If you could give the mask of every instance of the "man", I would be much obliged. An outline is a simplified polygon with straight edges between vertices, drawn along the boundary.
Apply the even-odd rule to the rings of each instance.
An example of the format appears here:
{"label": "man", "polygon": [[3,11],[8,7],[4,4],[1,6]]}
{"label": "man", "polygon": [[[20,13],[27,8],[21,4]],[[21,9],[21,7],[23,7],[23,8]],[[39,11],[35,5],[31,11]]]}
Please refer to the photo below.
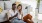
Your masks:
{"label": "man", "polygon": [[16,19],[17,13],[18,15],[16,8],[16,4],[14,2],[12,5],[12,9],[9,10],[7,14],[8,16],[8,20],[10,20],[10,21],[15,17]]}

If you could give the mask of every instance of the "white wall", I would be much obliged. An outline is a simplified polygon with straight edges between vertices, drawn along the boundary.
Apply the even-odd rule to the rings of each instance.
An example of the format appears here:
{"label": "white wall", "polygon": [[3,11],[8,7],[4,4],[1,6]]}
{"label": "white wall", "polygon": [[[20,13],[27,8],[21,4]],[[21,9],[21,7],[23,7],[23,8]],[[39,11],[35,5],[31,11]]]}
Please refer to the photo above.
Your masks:
{"label": "white wall", "polygon": [[42,14],[38,14],[38,20],[42,20]]}
{"label": "white wall", "polygon": [[14,3],[18,0],[9,0],[13,3]]}
{"label": "white wall", "polygon": [[[31,5],[32,9],[32,11],[30,11],[30,13],[33,17],[34,19],[35,17],[35,9],[37,5],[37,1],[35,0],[21,0],[21,4],[22,3],[26,4]],[[24,1],[25,1],[25,2],[24,3]]]}
{"label": "white wall", "polygon": [[22,2],[22,9],[24,17],[26,14],[27,16],[28,10],[28,9],[29,8],[25,9],[27,5],[28,4],[23,4]]}
{"label": "white wall", "polygon": [[[41,8],[39,8],[39,13],[38,13],[38,8],[36,12],[37,17],[36,18],[38,19],[38,23],[42,23],[42,11],[41,10],[42,10],[42,7],[41,7],[42,5],[40,6]],[[42,2],[42,1],[41,1]],[[42,4],[42,3],[41,4]],[[41,14],[40,14],[41,13]]]}
{"label": "white wall", "polygon": [[32,12],[31,10],[30,13],[33,17],[34,19],[35,17],[35,9],[37,5],[37,1],[35,0],[36,1],[31,1],[30,4],[32,8]]}
{"label": "white wall", "polygon": [[[38,19],[38,23],[42,23],[42,13],[41,9],[42,11],[42,3],[39,4],[41,4],[40,8],[41,7],[40,9],[39,7],[39,13],[37,13],[38,18],[36,19]],[[42,2],[42,1],[41,0],[41,2]],[[37,11],[38,11],[38,10],[37,9]],[[40,13],[41,13],[41,14],[40,15]]]}
{"label": "white wall", "polygon": [[0,1],[0,8],[1,6],[4,10],[4,2],[2,1]]}

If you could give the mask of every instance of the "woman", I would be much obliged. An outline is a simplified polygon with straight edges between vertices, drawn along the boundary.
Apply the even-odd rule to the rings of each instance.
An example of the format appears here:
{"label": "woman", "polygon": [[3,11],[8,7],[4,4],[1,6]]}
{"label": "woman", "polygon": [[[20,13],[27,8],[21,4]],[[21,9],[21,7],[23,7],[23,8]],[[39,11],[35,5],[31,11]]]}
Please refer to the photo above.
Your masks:
{"label": "woman", "polygon": [[25,23],[22,19],[23,16],[22,11],[22,5],[20,3],[17,7],[18,14],[17,18],[12,19],[12,23]]}
{"label": "woman", "polygon": [[18,18],[23,20],[22,17],[23,17],[22,6],[20,3],[17,7],[18,13]]}

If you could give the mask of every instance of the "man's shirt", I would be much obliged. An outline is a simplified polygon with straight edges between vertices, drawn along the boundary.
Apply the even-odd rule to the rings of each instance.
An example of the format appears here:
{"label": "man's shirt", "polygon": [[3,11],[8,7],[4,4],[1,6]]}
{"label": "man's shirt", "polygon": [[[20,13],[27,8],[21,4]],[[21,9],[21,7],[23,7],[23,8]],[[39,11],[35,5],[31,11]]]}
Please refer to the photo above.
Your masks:
{"label": "man's shirt", "polygon": [[10,9],[7,14],[8,16],[8,20],[11,16],[12,17],[17,14],[17,10],[15,10],[15,12],[11,9]]}

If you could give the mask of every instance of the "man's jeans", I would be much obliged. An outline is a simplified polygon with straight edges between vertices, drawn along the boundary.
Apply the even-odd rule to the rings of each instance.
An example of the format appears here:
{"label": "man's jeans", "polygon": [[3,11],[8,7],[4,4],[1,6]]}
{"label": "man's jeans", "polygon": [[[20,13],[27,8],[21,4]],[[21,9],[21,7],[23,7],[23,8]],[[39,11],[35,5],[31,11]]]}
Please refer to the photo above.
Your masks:
{"label": "man's jeans", "polygon": [[13,18],[15,19],[12,19],[11,23],[27,23],[21,20],[18,20],[18,18]]}

